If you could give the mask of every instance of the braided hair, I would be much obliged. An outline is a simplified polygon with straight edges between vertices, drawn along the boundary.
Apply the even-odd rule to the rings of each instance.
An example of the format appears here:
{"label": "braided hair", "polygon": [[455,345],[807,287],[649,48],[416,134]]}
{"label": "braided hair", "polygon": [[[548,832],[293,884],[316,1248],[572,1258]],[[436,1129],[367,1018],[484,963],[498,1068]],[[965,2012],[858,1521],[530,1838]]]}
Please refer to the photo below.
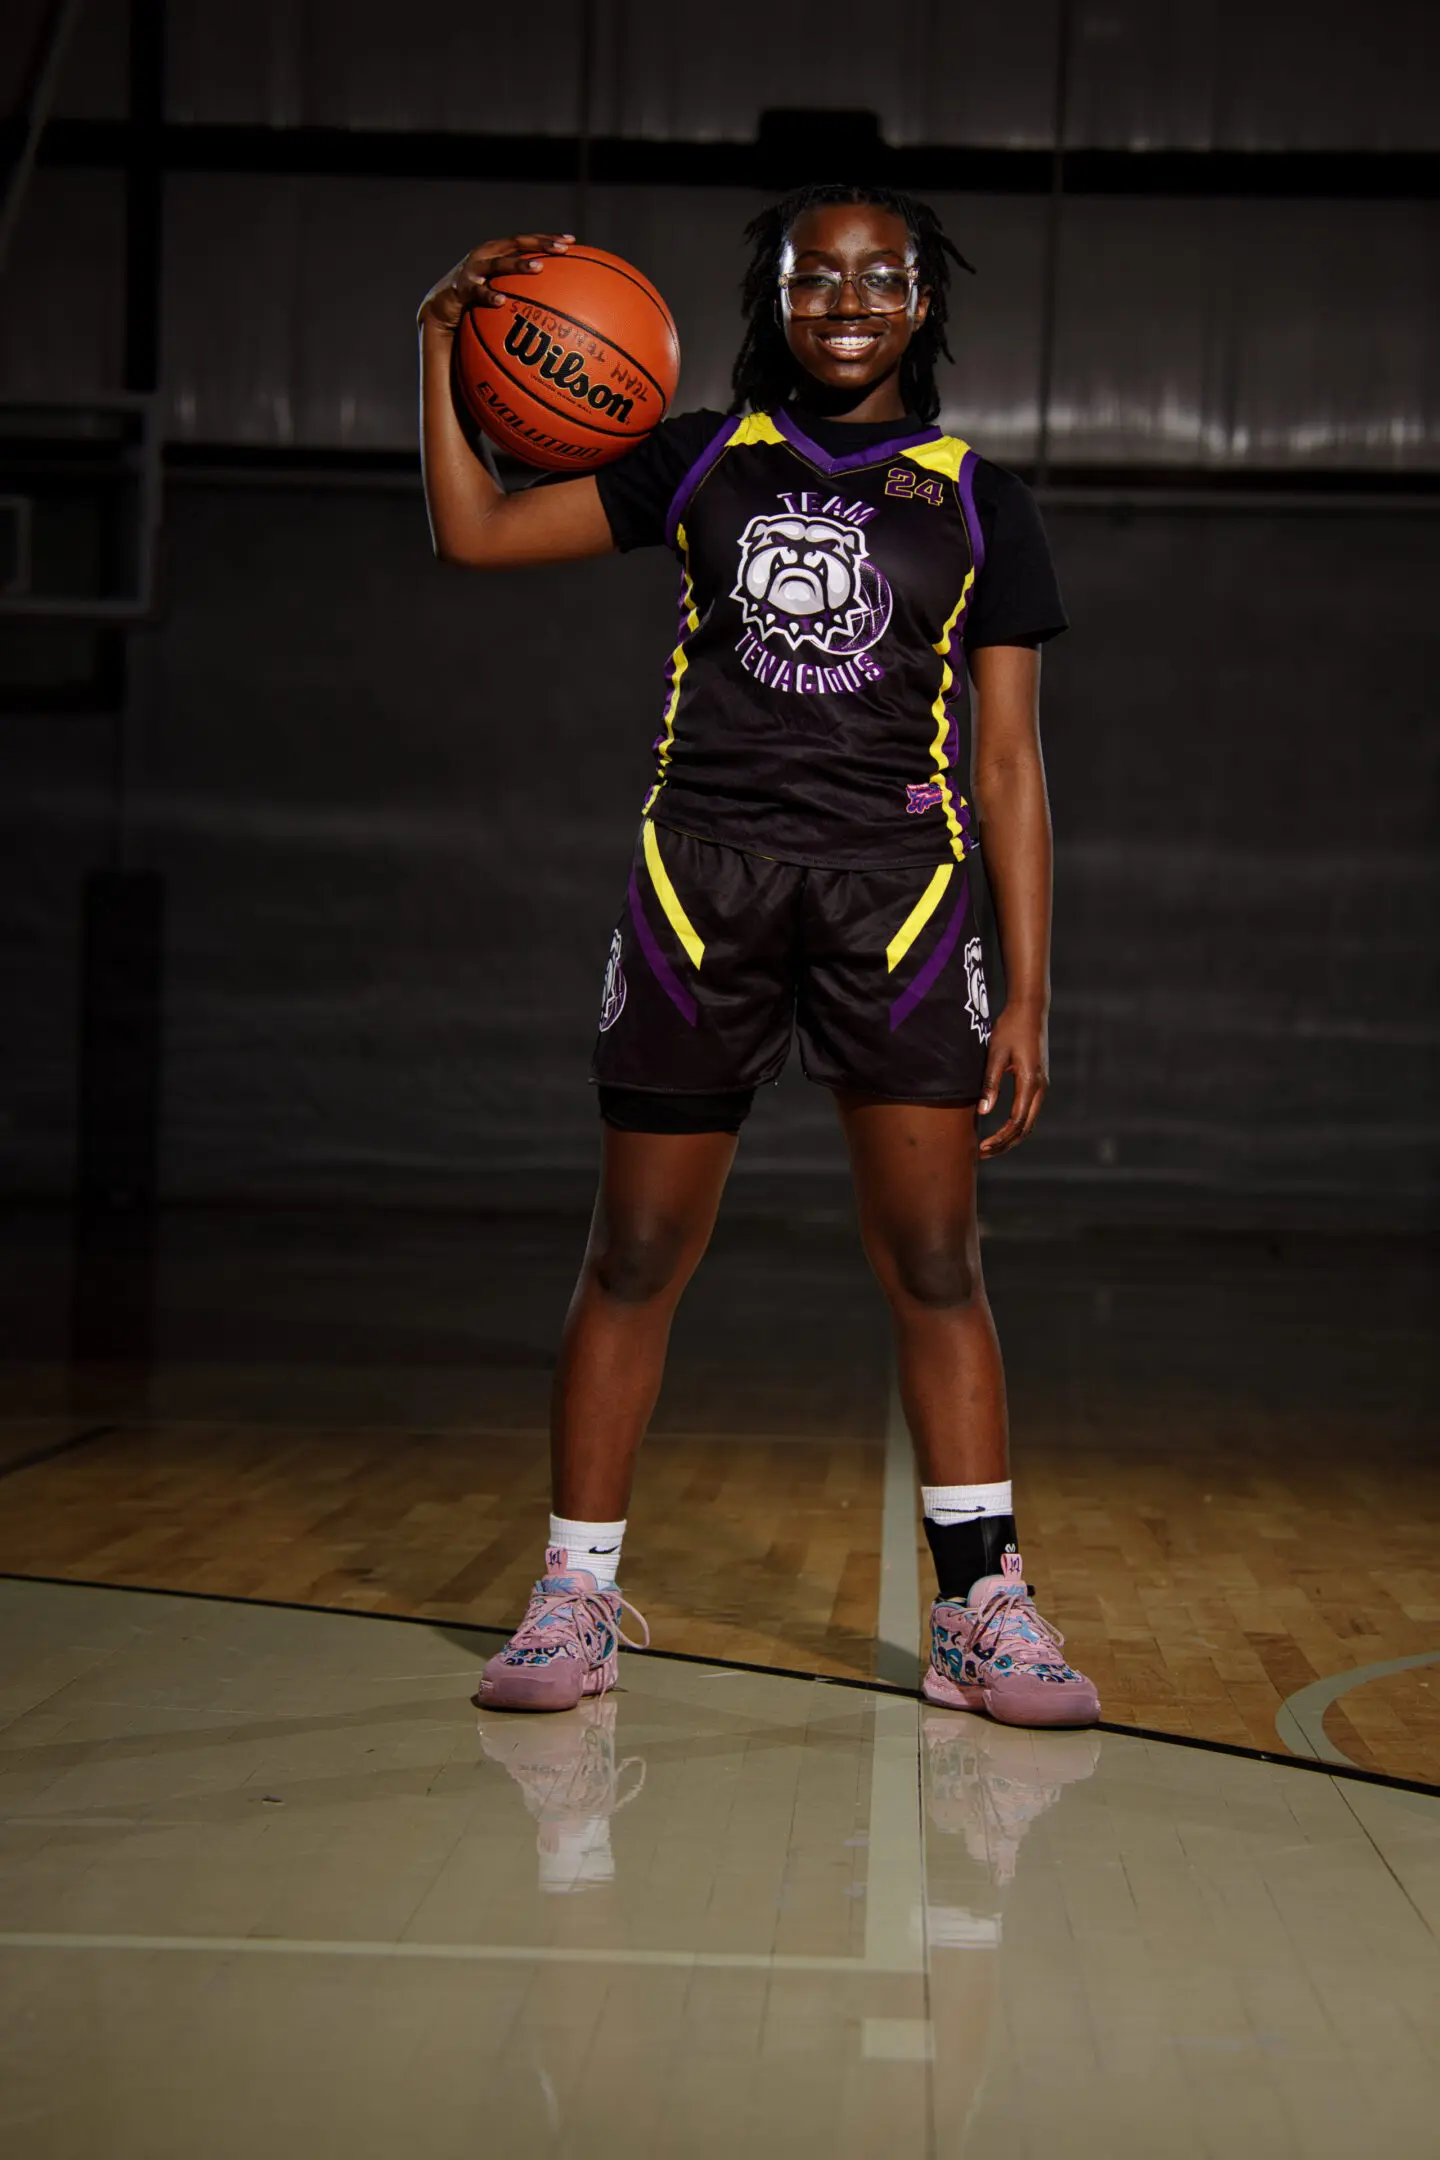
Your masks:
{"label": "braided hair", "polygon": [[741,287],[746,330],[731,373],[734,409],[747,404],[757,411],[784,403],[795,389],[798,367],[786,341],[775,301],[783,247],[790,229],[803,213],[822,204],[870,204],[891,212],[904,221],[914,246],[919,287],[930,292],[929,310],[901,359],[899,387],[907,410],[928,423],[937,417],[941,402],[935,374],[938,357],[951,357],[946,337],[952,261],[969,272],[974,270],[947,236],[933,207],[904,193],[881,186],[822,184],[798,190],[758,215],[746,228],[745,237],[752,245],[752,256]]}

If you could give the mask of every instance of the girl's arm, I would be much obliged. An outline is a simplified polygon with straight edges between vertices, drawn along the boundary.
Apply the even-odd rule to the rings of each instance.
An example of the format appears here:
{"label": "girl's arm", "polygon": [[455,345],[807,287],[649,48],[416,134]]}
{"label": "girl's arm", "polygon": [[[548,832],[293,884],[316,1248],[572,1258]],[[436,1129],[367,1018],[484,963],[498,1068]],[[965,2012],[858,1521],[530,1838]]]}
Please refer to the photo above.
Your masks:
{"label": "girl's arm", "polygon": [[976,700],[973,786],[980,814],[982,855],[996,906],[1007,985],[1006,1005],[993,1025],[980,1113],[994,1109],[1006,1070],[1014,1075],[1013,1103],[1005,1123],[980,1144],[981,1157],[997,1156],[1029,1135],[1048,1089],[1048,1034],[1052,835],[1039,733],[1039,653],[1023,646],[997,646],[978,649],[969,659]]}
{"label": "girl's arm", "polygon": [[500,273],[541,274],[546,254],[564,254],[569,236],[531,234],[485,242],[442,278],[421,303],[417,318],[420,339],[422,468],[434,550],[440,560],[480,569],[505,568],[589,557],[613,551],[614,543],[593,476],[506,496],[471,446],[455,410],[452,388],[452,339],[466,311],[473,306],[505,307],[504,297],[490,289],[489,279]]}

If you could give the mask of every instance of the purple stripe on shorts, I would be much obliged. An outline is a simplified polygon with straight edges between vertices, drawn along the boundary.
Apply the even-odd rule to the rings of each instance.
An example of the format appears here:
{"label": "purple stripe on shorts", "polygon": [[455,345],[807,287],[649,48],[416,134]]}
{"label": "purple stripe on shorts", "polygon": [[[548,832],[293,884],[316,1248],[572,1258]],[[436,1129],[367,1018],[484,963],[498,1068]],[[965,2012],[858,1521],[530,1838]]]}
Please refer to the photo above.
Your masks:
{"label": "purple stripe on shorts", "polygon": [[659,984],[691,1027],[698,1024],[698,1007],[692,995],[685,989],[659,947],[644,915],[636,870],[632,867],[628,893],[630,914],[643,952]]}
{"label": "purple stripe on shorts", "polygon": [[942,432],[938,427],[930,426],[871,445],[857,452],[835,457],[809,440],[784,409],[777,409],[770,416],[778,430],[791,445],[828,475],[836,475],[880,460],[916,445],[941,439]]}
{"label": "purple stripe on shorts", "polygon": [[942,935],[930,957],[906,989],[891,1005],[890,1026],[892,1032],[898,1028],[929,992],[943,970],[958,943],[968,904],[968,876],[963,882],[960,898]]}
{"label": "purple stripe on shorts", "polygon": [[968,450],[960,465],[959,490],[971,541],[975,574],[978,579],[985,562],[985,544],[983,530],[974,498],[974,477],[979,454],[972,450]]}
{"label": "purple stripe on shorts", "polygon": [[731,434],[739,423],[737,414],[726,415],[719,430],[684,476],[671,501],[667,515],[665,529],[666,544],[673,549],[677,544],[679,526],[697,488],[721,455]]}

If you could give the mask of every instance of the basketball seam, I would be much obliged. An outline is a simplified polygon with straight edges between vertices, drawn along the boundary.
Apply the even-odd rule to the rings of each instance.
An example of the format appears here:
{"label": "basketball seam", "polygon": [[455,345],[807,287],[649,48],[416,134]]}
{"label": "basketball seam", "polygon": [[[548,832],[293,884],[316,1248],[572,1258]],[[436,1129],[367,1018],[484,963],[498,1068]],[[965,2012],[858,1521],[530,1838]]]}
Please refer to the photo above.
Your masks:
{"label": "basketball seam", "polygon": [[[571,418],[570,414],[550,407],[536,395],[530,383],[512,373],[477,337],[476,341],[487,360],[491,362],[508,382],[525,393],[547,416],[558,423]],[[596,423],[584,421],[577,408],[573,415],[577,432],[590,431],[601,437],[619,438],[623,442],[639,443],[646,431],[638,432],[617,428],[602,428]]]}
{"label": "basketball seam", "polygon": [[634,285],[657,307],[678,343],[678,333],[673,316],[657,290],[648,281],[615,258],[603,258],[598,251],[567,250],[567,259],[582,261],[612,271]]}
{"label": "basketball seam", "polygon": [[[591,325],[569,316],[564,311],[536,297],[534,304],[542,307],[562,321],[594,338],[599,339],[627,360],[650,384],[663,403],[668,403],[660,383],[647,368],[614,340]],[[504,294],[513,301],[529,299],[529,294]]]}

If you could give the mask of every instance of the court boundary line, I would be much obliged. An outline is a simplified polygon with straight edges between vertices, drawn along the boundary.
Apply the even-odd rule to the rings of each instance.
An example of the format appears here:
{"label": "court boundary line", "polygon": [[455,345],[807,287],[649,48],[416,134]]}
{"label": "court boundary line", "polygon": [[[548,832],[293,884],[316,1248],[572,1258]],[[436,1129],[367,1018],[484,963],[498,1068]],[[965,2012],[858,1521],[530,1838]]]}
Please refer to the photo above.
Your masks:
{"label": "court boundary line", "polygon": [[915,1528],[916,1471],[913,1445],[893,1369],[888,1394],[884,1444],[880,1586],[876,1625],[876,1679],[917,1692],[922,1675],[919,1617],[918,1555]]}
{"label": "court boundary line", "polygon": [[[314,1614],[506,1638],[504,1626],[419,1614],[383,1613],[281,1599],[267,1599],[240,1595],[0,1570],[0,1582],[35,1583],[50,1587],[86,1589]],[[1086,1729],[1166,1745],[1213,1753],[1352,1782],[1440,1798],[1440,1784],[1253,1746],[1100,1719]],[[660,1649],[625,1649],[622,1657],[648,1658],[799,1681],[897,1699],[923,1701],[917,1692],[884,1681],[765,1665],[717,1656]]]}
{"label": "court boundary line", "polygon": [[258,1954],[343,1957],[406,1961],[430,1960],[476,1963],[554,1963],[694,1969],[751,1970],[767,1973],[833,1973],[857,1976],[923,1977],[923,1967],[913,1962],[898,1964],[872,1962],[867,1952],[858,1956],[614,1948],[585,1946],[441,1943],[248,1936],[168,1936],[20,1930],[0,1932],[0,1949],[102,1950],[153,1953],[170,1951],[208,1952],[216,1956]]}
{"label": "court boundary line", "polygon": [[73,1433],[60,1440],[32,1450],[0,1466],[0,1480],[44,1463],[122,1430],[121,1424],[109,1423]]}

